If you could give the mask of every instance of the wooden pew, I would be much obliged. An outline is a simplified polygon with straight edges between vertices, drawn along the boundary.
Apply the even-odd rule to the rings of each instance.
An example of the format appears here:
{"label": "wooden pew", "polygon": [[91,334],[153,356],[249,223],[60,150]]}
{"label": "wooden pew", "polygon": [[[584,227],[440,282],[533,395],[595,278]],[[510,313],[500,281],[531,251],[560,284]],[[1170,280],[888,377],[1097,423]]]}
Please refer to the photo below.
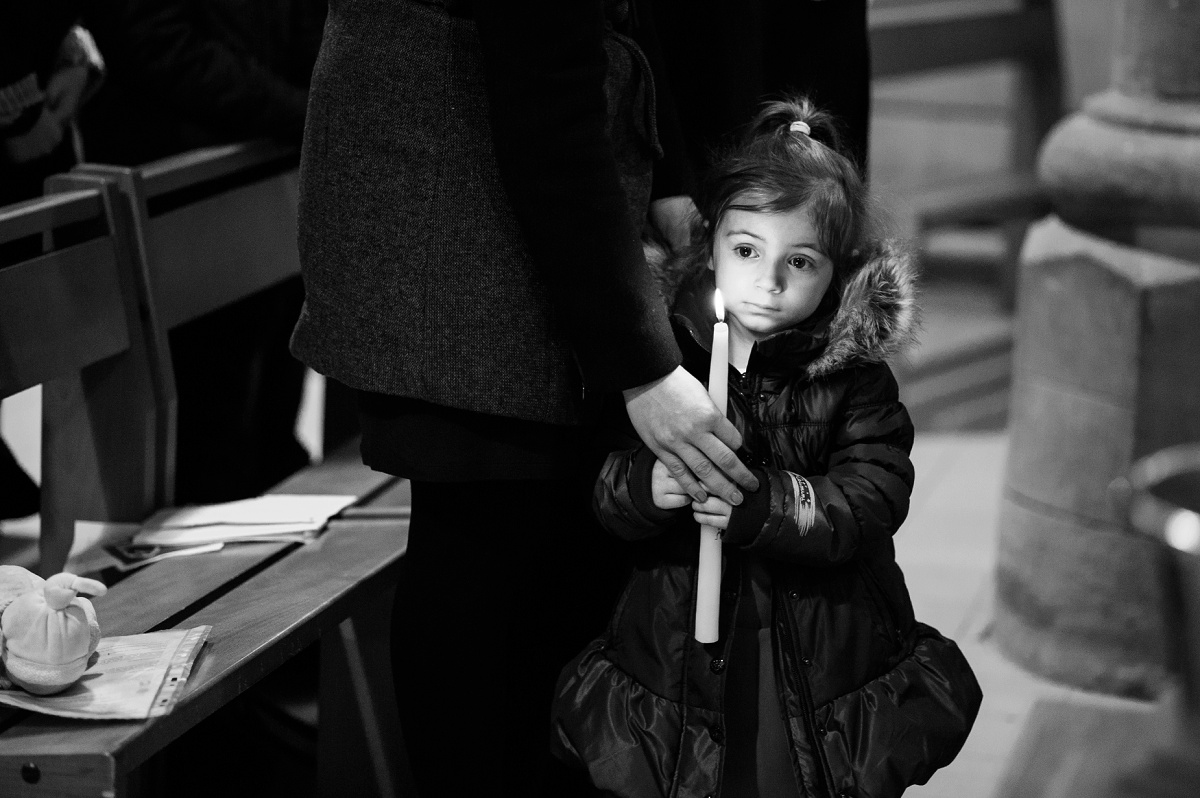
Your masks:
{"label": "wooden pew", "polygon": [[[300,273],[296,243],[297,149],[265,141],[254,141],[194,150],[136,167],[89,164],[78,165],[70,174],[102,177],[113,182],[132,220],[134,258],[142,269],[158,311],[162,330],[168,334],[181,325],[253,295]],[[162,414],[173,430],[178,416],[174,369],[165,347],[157,367],[167,377]],[[175,458],[164,464],[169,503],[174,502]]]}
{"label": "wooden pew", "polygon": [[156,320],[152,299],[130,250],[132,236],[128,217],[113,187],[93,177],[52,182],[49,194],[43,198],[0,209],[0,245],[11,251],[16,242],[41,236],[43,253],[16,263],[0,264],[0,398],[42,383],[43,387],[43,470],[39,569],[48,574],[62,569],[72,542],[75,518],[137,521],[162,504],[170,491],[162,469],[172,443],[158,416],[166,383],[158,368]]}
{"label": "wooden pew", "polygon": [[82,164],[72,172],[110,177],[127,202],[139,243],[136,254],[147,274],[165,329],[170,329],[300,273],[296,247],[297,151],[291,147],[259,141],[200,149],[136,167]]}
{"label": "wooden pew", "polygon": [[[178,706],[169,715],[146,722],[79,722],[0,710],[0,796],[124,796],[161,793],[143,765],[163,748],[312,643],[321,640],[321,699],[318,751],[318,786],[321,795],[404,795],[407,782],[403,745],[392,695],[389,642],[391,595],[406,541],[407,513],[402,482],[364,467],[353,450],[297,474],[276,488],[277,492],[354,494],[359,499],[315,544],[267,543],[228,546],[221,552],[156,563],[132,573],[95,601],[103,634],[109,636],[211,624],[213,629]],[[100,185],[111,204],[133,220],[125,239],[149,309],[164,301],[145,354],[159,369],[153,380],[167,384],[155,397],[164,425],[173,428],[170,362],[164,331],[295,273],[293,151],[258,145],[240,145],[186,155],[136,169],[89,166],[55,180],[63,186],[74,181]],[[159,477],[168,482],[132,521],[169,502],[170,467]]]}
{"label": "wooden pew", "polygon": [[159,562],[136,572],[93,601],[105,636],[211,624],[213,628],[177,707],[166,716],[143,722],[82,722],[0,710],[0,795],[20,798],[42,796],[126,796],[166,794],[139,770],[151,757],[316,640],[321,641],[318,795],[399,796],[412,795],[391,680],[389,641],[391,594],[407,538],[407,522],[395,479],[369,471],[356,460],[334,459],[299,473],[272,491],[286,493],[363,493],[358,512],[336,520],[315,544],[242,543],[215,553]]}

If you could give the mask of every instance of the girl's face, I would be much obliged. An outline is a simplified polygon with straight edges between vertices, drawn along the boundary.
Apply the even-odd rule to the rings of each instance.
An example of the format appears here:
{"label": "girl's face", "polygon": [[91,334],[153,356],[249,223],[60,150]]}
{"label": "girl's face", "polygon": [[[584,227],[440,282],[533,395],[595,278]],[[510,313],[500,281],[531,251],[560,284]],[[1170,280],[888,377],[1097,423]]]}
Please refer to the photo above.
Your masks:
{"label": "girl's face", "polygon": [[715,232],[710,266],[715,272],[716,286],[722,293],[732,334],[746,342],[754,342],[804,321],[815,311],[832,281],[833,265],[829,257],[820,250],[816,231],[809,211],[803,208],[780,213],[772,213],[730,209],[723,215]]}

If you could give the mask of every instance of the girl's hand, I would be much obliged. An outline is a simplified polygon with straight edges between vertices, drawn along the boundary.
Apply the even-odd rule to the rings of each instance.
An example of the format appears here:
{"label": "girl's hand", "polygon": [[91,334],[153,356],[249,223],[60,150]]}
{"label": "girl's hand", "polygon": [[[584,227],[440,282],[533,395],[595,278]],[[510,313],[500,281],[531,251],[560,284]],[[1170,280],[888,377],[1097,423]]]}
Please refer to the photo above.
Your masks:
{"label": "girl's hand", "polygon": [[691,497],[678,481],[670,475],[668,468],[661,460],[656,460],[652,470],[651,490],[654,505],[660,509],[674,509],[683,507],[692,501]]}
{"label": "girl's hand", "polygon": [[694,518],[698,523],[722,530],[727,530],[733,506],[719,497],[711,496],[703,502],[692,501],[692,506]]}
{"label": "girl's hand", "polygon": [[693,222],[700,216],[692,197],[684,195],[679,195],[653,200],[650,205],[648,214],[652,224],[669,244],[672,250],[677,252],[687,247],[691,240]]}

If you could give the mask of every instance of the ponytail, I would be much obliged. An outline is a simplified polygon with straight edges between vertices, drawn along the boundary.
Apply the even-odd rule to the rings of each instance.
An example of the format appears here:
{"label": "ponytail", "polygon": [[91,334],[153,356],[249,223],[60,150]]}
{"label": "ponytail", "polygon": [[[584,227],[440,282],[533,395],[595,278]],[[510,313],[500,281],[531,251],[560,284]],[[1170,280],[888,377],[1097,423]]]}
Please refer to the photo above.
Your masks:
{"label": "ponytail", "polygon": [[835,119],[831,114],[816,107],[807,97],[797,96],[766,103],[749,125],[744,136],[744,142],[763,137],[775,137],[793,140],[803,146],[803,138],[820,143],[847,158],[849,154],[844,150],[842,137]]}

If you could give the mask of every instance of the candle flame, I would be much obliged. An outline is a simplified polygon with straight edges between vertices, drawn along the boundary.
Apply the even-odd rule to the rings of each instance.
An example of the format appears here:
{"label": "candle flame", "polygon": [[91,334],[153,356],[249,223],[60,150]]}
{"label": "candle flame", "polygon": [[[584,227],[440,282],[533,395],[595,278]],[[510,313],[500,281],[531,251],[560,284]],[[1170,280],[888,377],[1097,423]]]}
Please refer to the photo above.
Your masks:
{"label": "candle flame", "polygon": [[717,322],[724,322],[725,309],[722,295],[720,289],[715,289],[714,294],[714,306]]}

